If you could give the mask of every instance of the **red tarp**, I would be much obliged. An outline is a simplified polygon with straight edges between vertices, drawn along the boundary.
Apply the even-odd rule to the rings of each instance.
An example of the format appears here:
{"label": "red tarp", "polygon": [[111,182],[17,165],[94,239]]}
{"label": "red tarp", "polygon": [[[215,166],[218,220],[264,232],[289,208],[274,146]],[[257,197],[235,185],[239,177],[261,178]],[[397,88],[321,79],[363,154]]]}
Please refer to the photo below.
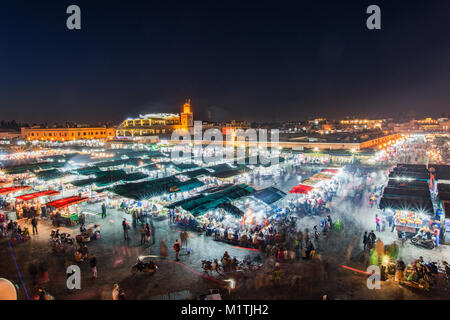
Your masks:
{"label": "red tarp", "polygon": [[54,195],[59,194],[59,192],[51,190],[47,190],[49,191],[44,191],[32,193],[16,197],[16,199],[26,201],[34,199],[39,197],[46,196]]}
{"label": "red tarp", "polygon": [[314,189],[314,187],[305,185],[298,185],[296,186],[290,190],[290,193],[303,194],[305,194],[309,192]]}
{"label": "red tarp", "polygon": [[12,187],[0,188],[0,195],[7,194],[15,192],[22,190],[26,190],[32,188],[29,186],[14,186],[16,187]]}
{"label": "red tarp", "polygon": [[60,208],[72,205],[86,201],[89,198],[85,197],[82,197],[75,196],[71,197],[60,199],[47,203],[46,202],[46,206],[51,206],[57,209]]}
{"label": "red tarp", "polygon": [[329,173],[336,174],[340,171],[337,169],[322,169],[321,172],[324,173]]}

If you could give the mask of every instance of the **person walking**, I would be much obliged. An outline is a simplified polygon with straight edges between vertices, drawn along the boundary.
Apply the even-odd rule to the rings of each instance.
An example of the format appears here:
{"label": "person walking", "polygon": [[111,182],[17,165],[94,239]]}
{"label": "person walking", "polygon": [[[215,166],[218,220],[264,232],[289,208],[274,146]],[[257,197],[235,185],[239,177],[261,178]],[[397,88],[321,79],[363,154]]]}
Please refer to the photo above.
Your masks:
{"label": "person walking", "polygon": [[389,214],[387,217],[388,227],[391,228],[392,228],[393,220],[393,216]]}
{"label": "person walking", "polygon": [[329,226],[329,230],[332,231],[333,229],[333,223],[332,219],[330,215],[329,216],[328,214],[327,219]]}
{"label": "person walking", "polygon": [[38,221],[36,217],[33,217],[31,221],[32,227],[32,229],[33,235],[38,234],[38,228],[37,230]]}
{"label": "person walking", "polygon": [[369,238],[367,232],[366,230],[363,236],[363,241],[364,249],[365,251],[368,247],[369,242]]}
{"label": "person walking", "polygon": [[376,240],[376,236],[373,230],[372,229],[368,236],[368,240],[369,248],[372,248],[374,245]]}
{"label": "person walking", "polygon": [[168,258],[167,257],[167,248],[166,244],[164,240],[162,240],[160,244],[160,256],[164,259]]}
{"label": "person walking", "polygon": [[406,267],[404,262],[403,262],[402,258],[399,258],[397,261],[396,265],[395,280],[396,282],[403,281],[404,279],[404,271]]}
{"label": "person walking", "polygon": [[140,243],[141,241],[141,245],[145,243],[146,241],[146,229],[144,225],[143,225],[140,230],[141,239]]}
{"label": "person walking", "polygon": [[92,274],[92,279],[97,279],[97,260],[94,254],[91,254],[90,259],[89,261],[90,265],[93,275]]}
{"label": "person walking", "polygon": [[392,217],[392,223],[391,232],[394,232],[396,226],[395,223],[394,217]]}
{"label": "person walking", "polygon": [[379,218],[377,213],[375,218],[376,226],[376,231],[379,232],[381,231],[380,224],[380,218]]}
{"label": "person walking", "polygon": [[182,231],[180,235],[181,241],[181,246],[185,245],[187,248],[187,241],[188,235],[186,231]]}
{"label": "person walking", "polygon": [[148,223],[147,222],[145,227],[146,231],[146,242],[149,242],[150,240],[151,234],[150,227]]}
{"label": "person walking", "polygon": [[152,217],[151,216],[150,223],[150,232],[152,239],[152,245],[154,245],[156,241],[156,233],[155,228],[154,226]]}
{"label": "person walking", "polygon": [[105,218],[106,216],[106,206],[104,202],[103,201],[101,208],[102,212],[102,216],[100,217]]}
{"label": "person walking", "polygon": [[137,217],[135,209],[132,213],[132,225],[134,229],[136,228],[137,224]]}
{"label": "person walking", "polygon": [[124,235],[124,240],[128,240],[129,239],[128,234],[129,226],[127,222],[126,218],[124,218],[122,224]]}
{"label": "person walking", "polygon": [[173,247],[174,250],[176,255],[176,261],[179,261],[179,254],[181,247],[180,243],[179,242],[177,238]]}
{"label": "person walking", "polygon": [[7,236],[6,225],[6,223],[4,222],[0,222],[0,239],[2,239],[2,238]]}
{"label": "person walking", "polygon": [[119,293],[120,289],[118,284],[114,284],[112,292],[112,300],[119,300]]}

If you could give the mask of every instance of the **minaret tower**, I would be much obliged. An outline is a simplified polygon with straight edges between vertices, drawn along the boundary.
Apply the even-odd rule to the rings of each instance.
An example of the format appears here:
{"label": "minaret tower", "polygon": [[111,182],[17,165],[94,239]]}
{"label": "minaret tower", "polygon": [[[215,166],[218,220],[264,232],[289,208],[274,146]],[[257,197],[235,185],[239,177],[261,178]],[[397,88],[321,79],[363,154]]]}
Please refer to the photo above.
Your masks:
{"label": "minaret tower", "polygon": [[183,111],[181,114],[181,124],[183,128],[193,127],[193,114],[191,110],[190,99],[187,99],[183,106]]}

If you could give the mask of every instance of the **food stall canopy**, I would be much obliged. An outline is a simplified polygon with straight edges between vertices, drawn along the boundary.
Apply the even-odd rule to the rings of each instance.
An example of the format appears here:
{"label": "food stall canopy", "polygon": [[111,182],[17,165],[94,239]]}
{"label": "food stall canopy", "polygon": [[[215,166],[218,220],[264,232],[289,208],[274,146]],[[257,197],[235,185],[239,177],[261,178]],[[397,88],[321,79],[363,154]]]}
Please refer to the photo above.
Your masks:
{"label": "food stall canopy", "polygon": [[87,199],[89,198],[85,197],[71,196],[73,197],[69,197],[60,199],[46,203],[46,206],[50,206],[55,208],[57,209],[65,207],[83,202],[89,200]]}
{"label": "food stall canopy", "polygon": [[389,178],[393,179],[397,179],[396,178],[400,180],[405,179],[411,179],[415,180],[428,181],[430,178],[430,174],[427,172],[422,172],[402,171],[393,171],[389,173]]}
{"label": "food stall canopy", "polygon": [[417,198],[422,198],[429,199],[430,197],[430,192],[428,188],[427,189],[415,188],[407,188],[385,187],[383,193],[384,196],[389,197],[398,196],[406,198],[410,197]]}
{"label": "food stall canopy", "polygon": [[434,214],[434,209],[432,204],[431,199],[411,198],[394,198],[382,197],[380,201],[379,208],[382,209],[389,208],[399,210],[421,212],[429,214]]}
{"label": "food stall canopy", "polygon": [[[251,187],[244,184],[240,184],[236,185],[232,185],[222,190],[209,194],[203,194],[199,196],[195,196],[185,200],[177,203],[179,205],[185,210],[190,212],[194,216],[202,215],[208,211],[212,210],[225,203],[229,203],[234,200],[249,195],[254,192],[254,188]],[[227,207],[228,209],[231,207]]]}
{"label": "food stall canopy", "polygon": [[181,171],[193,169],[197,169],[199,166],[193,163],[184,163],[170,162],[169,165],[176,169],[176,170]]}
{"label": "food stall canopy", "polygon": [[58,191],[50,190],[46,190],[48,191],[44,191],[27,194],[16,197],[16,199],[24,201],[32,200],[33,199],[44,196],[50,196],[59,194],[59,192]]}
{"label": "food stall canopy", "polygon": [[323,169],[319,172],[324,173],[337,174],[339,171],[339,169],[338,169],[326,168],[328,169]]}
{"label": "food stall canopy", "polygon": [[443,165],[433,164],[429,164],[429,166],[428,166],[431,171],[433,171],[432,168],[434,169],[434,173],[437,180],[450,180],[450,165]]}
{"label": "food stall canopy", "polygon": [[112,167],[121,165],[125,165],[137,167],[145,165],[151,163],[151,159],[135,158],[130,158],[128,159],[119,159],[110,161],[106,161],[95,163],[96,166],[100,168]]}
{"label": "food stall canopy", "polygon": [[180,181],[173,176],[168,177],[136,183],[130,183],[122,185],[118,185],[111,188],[110,191],[115,193],[121,196],[139,201],[148,199],[154,196],[157,196],[165,193],[169,193],[170,188],[177,185],[176,184]]}
{"label": "food stall canopy", "polygon": [[139,180],[149,176],[143,173],[138,172],[127,174],[124,170],[120,169],[121,170],[102,171],[96,173],[96,178],[85,179],[77,180],[70,182],[73,185],[79,187],[83,187],[94,183],[100,187],[108,185],[120,181],[125,181],[127,182]]}
{"label": "food stall canopy", "polygon": [[211,172],[206,169],[202,168],[199,169],[190,171],[183,172],[182,175],[184,175],[192,179],[200,176],[209,176]]}
{"label": "food stall canopy", "polygon": [[263,161],[259,160],[262,158],[258,157],[258,164],[259,162],[261,166],[265,167],[269,167],[273,164],[272,163],[276,164],[280,164],[284,162],[285,162],[285,158],[279,156],[277,160],[276,157],[271,158],[263,157],[264,160]]}
{"label": "food stall canopy", "polygon": [[214,172],[218,172],[230,170],[232,167],[226,163],[223,163],[219,164],[208,167],[207,168],[214,171]]}
{"label": "food stall canopy", "polygon": [[450,201],[450,185],[448,184],[439,184],[437,185],[438,193],[438,198],[442,201]]}
{"label": "food stall canopy", "polygon": [[224,179],[224,178],[228,178],[245,173],[246,172],[251,171],[249,170],[251,169],[246,166],[243,165],[236,168],[230,168],[230,169],[212,173],[211,176]]}
{"label": "food stall canopy", "polygon": [[426,169],[412,169],[400,167],[395,167],[392,171],[400,175],[404,173],[408,174],[409,172],[412,176],[413,174],[420,175],[424,175],[422,174],[428,175],[429,173],[430,172]]}
{"label": "food stall canopy", "polygon": [[170,188],[169,192],[180,192],[189,191],[202,186],[204,185],[204,183],[194,178],[195,179],[190,179],[185,181],[179,182]]}
{"label": "food stall canopy", "polygon": [[310,186],[301,184],[296,186],[289,191],[290,193],[301,194],[306,194],[315,188],[312,186]]}
{"label": "food stall canopy", "polygon": [[157,150],[121,150],[116,152],[117,157],[118,156],[124,156],[124,155],[130,158],[137,157],[141,157],[145,156],[149,158],[156,158],[167,157],[167,155],[166,155],[161,152]]}
{"label": "food stall canopy", "polygon": [[267,187],[269,188],[262,189],[257,191],[252,194],[252,196],[261,201],[262,201],[268,205],[272,204],[278,201],[286,196],[286,193],[276,188],[272,187]]}
{"label": "food stall canopy", "polygon": [[38,163],[33,163],[17,165],[14,165],[3,168],[6,174],[20,174],[37,171],[38,170],[44,170],[57,168],[62,167],[66,164],[62,163],[56,162],[40,162]]}
{"label": "food stall canopy", "polygon": [[403,168],[408,169],[413,171],[416,170],[427,170],[426,165],[416,164],[397,164],[396,168]]}
{"label": "food stall canopy", "polygon": [[448,219],[450,219],[450,202],[445,202],[443,206],[445,217]]}
{"label": "food stall canopy", "polygon": [[155,171],[159,170],[158,165],[154,163],[150,163],[152,164],[143,165],[145,166],[140,167],[140,169],[144,169],[148,171]]}
{"label": "food stall canopy", "polygon": [[389,179],[387,187],[404,188],[426,189],[429,190],[429,186],[427,182],[425,181],[416,180],[410,181],[400,181],[393,179]]}
{"label": "food stall canopy", "polygon": [[22,190],[27,190],[31,188],[30,186],[14,186],[16,187],[12,187],[0,188],[0,195],[3,195],[16,192]]}
{"label": "food stall canopy", "polygon": [[219,186],[214,186],[204,190],[202,193],[205,194],[209,194],[224,190],[228,188],[234,184],[231,183],[227,183]]}
{"label": "food stall canopy", "polygon": [[328,174],[321,173],[317,173],[313,175],[309,178],[311,179],[316,180],[331,180],[332,177]]}
{"label": "food stall canopy", "polygon": [[75,170],[78,174],[83,175],[94,175],[103,171],[98,168],[99,167],[93,166],[89,166],[87,167],[80,168],[76,170]]}
{"label": "food stall canopy", "polygon": [[195,200],[204,197],[204,194],[200,194],[189,198],[184,199],[174,202],[169,205],[166,206],[166,208],[170,209],[174,209],[174,208],[182,206],[184,204]]}
{"label": "food stall canopy", "polygon": [[35,174],[38,179],[47,181],[61,178],[66,176],[70,174],[67,172],[61,172],[60,170],[56,169],[49,169],[51,170],[46,170],[40,171]]}
{"label": "food stall canopy", "polygon": [[[278,157],[278,160],[276,157],[270,158],[263,156],[255,156],[254,158],[250,157],[240,158],[235,158],[234,163],[234,165],[238,166],[243,165],[251,165],[259,167],[260,166],[267,167],[271,167],[272,163],[277,164],[278,161],[278,163],[282,163],[286,160],[282,157]],[[253,161],[256,163],[251,163]]]}
{"label": "food stall canopy", "polygon": [[321,180],[313,179],[309,178],[311,179],[307,179],[303,181],[302,180],[302,185],[305,185],[314,187],[322,182]]}
{"label": "food stall canopy", "polygon": [[239,218],[240,217],[244,216],[244,212],[240,209],[232,204],[228,202],[225,202],[219,205],[218,204],[218,208],[221,208],[227,212],[227,213]]}

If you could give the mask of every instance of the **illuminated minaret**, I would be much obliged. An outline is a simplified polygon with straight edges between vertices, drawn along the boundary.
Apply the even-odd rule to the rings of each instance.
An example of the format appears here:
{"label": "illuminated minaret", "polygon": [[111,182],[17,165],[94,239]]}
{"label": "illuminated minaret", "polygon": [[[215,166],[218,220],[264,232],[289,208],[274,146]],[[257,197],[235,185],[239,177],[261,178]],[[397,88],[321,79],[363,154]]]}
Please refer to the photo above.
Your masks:
{"label": "illuminated minaret", "polygon": [[183,111],[181,114],[181,125],[184,127],[192,127],[193,125],[193,113],[191,112],[190,99],[187,99],[183,106]]}

